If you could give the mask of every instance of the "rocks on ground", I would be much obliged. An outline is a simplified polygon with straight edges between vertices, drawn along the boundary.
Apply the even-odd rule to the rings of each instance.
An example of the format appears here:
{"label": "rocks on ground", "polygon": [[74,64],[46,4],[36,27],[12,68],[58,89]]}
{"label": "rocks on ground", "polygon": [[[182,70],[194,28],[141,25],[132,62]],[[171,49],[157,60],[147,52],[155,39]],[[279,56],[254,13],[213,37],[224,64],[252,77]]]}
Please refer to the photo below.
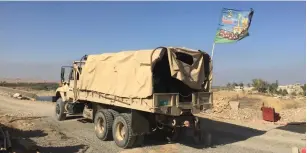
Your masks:
{"label": "rocks on ground", "polygon": [[12,97],[17,99],[24,100],[34,100],[32,101],[36,100],[33,98],[29,98],[31,97],[24,96],[19,93],[16,93],[12,95]]}
{"label": "rocks on ground", "polygon": [[[305,114],[306,110],[304,102],[300,99],[304,99],[305,98],[296,98],[292,100],[283,101],[279,100],[274,100],[274,97],[252,95],[244,94],[239,95],[238,93],[225,92],[220,92],[214,93],[213,108],[212,110],[206,111],[202,114],[205,116],[211,118],[215,118],[235,120],[243,120],[247,121],[258,120],[262,120],[262,113],[261,108],[263,104],[268,105],[268,107],[273,107],[278,106],[276,111],[279,113],[281,118],[279,122],[305,122],[306,118]],[[298,102],[300,100],[303,102]]]}
{"label": "rocks on ground", "polygon": [[10,96],[10,94],[6,92],[0,91],[0,95],[3,96],[8,96],[6,97]]}
{"label": "rocks on ground", "polygon": [[294,109],[289,109],[283,110],[279,113],[281,118],[280,121],[283,122],[305,122],[306,120],[306,108],[292,108]]}
{"label": "rocks on ground", "polygon": [[213,109],[212,111],[216,113],[221,113],[221,112],[230,108],[229,105],[229,100],[231,99],[224,97],[219,97],[221,98],[214,99],[213,105]]}
{"label": "rocks on ground", "polygon": [[[70,137],[63,133],[56,127],[49,123],[44,121],[45,118],[41,116],[36,116],[32,113],[19,113],[14,113],[7,114],[3,113],[0,113],[0,122],[9,132],[11,136],[12,144],[12,150],[18,152],[59,152],[61,149],[64,150],[68,148],[76,149],[76,146],[84,152],[88,147],[88,146],[80,144],[76,139]],[[75,152],[77,151],[72,151]]]}

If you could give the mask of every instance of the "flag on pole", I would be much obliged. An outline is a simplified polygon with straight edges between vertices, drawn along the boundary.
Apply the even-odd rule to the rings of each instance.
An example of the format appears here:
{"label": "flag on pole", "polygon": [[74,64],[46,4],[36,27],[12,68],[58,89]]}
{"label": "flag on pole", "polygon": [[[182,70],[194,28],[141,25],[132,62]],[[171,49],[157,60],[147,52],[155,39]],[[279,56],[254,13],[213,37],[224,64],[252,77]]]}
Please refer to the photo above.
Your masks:
{"label": "flag on pole", "polygon": [[222,16],[219,25],[215,38],[214,43],[233,43],[243,39],[250,35],[248,31],[250,26],[254,11],[252,9],[248,11],[237,10],[231,9],[223,8],[222,12]]}

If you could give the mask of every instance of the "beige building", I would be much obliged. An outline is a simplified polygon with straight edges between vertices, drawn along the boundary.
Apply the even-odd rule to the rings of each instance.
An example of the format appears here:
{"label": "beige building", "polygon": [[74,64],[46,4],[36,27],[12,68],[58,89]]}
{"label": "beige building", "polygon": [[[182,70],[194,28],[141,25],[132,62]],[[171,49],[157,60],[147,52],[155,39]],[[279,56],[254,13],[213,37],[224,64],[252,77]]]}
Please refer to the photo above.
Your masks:
{"label": "beige building", "polygon": [[239,92],[244,92],[242,91],[249,92],[253,90],[253,87],[249,87],[245,86],[241,87],[243,86],[235,86],[234,91]]}
{"label": "beige building", "polygon": [[303,89],[300,87],[303,86],[299,83],[294,84],[290,85],[278,86],[278,89],[276,90],[284,90],[284,89],[289,93],[287,94],[291,94],[295,92],[296,94],[300,94],[303,93]]}

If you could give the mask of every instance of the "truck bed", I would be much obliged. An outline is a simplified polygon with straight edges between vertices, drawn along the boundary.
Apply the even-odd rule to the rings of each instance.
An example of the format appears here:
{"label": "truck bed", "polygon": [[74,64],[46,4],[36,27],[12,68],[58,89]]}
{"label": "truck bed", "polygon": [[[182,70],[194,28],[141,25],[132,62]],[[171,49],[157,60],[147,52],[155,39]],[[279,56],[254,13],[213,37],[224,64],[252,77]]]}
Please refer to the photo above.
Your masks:
{"label": "truck bed", "polygon": [[182,111],[190,111],[194,114],[198,113],[202,110],[211,108],[212,104],[211,92],[197,92],[192,94],[192,101],[186,102],[179,102],[179,93],[155,93],[151,96],[147,98],[132,98],[120,97],[112,95],[101,93],[90,91],[79,91],[79,96],[78,101],[82,102],[82,101],[86,102],[87,101],[93,102],[120,107],[126,108],[133,109],[146,112],[164,114],[175,116],[179,116]]}

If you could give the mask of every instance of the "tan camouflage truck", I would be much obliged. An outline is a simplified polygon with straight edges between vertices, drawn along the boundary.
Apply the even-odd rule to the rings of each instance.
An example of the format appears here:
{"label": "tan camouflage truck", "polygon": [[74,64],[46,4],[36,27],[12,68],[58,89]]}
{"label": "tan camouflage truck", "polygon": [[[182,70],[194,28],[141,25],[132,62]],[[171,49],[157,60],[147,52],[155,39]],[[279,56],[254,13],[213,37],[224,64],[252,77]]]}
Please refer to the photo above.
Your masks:
{"label": "tan camouflage truck", "polygon": [[61,121],[65,119],[67,115],[80,114],[94,122],[94,128],[96,136],[103,141],[113,139],[118,147],[125,148],[129,148],[142,145],[144,139],[144,135],[153,133],[159,131],[163,133],[165,137],[172,141],[178,140],[179,133],[183,128],[192,130],[192,138],[199,143],[202,139],[199,119],[194,115],[205,109],[210,109],[212,105],[212,94],[211,89],[212,67],[210,56],[206,53],[199,50],[194,50],[185,48],[171,47],[159,47],[151,50],[124,51],[116,53],[107,53],[96,55],[86,55],[79,61],[74,61],[73,66],[63,66],[61,69],[61,86],[57,89],[54,98],[56,102],[56,106],[55,110],[57,119]]}

